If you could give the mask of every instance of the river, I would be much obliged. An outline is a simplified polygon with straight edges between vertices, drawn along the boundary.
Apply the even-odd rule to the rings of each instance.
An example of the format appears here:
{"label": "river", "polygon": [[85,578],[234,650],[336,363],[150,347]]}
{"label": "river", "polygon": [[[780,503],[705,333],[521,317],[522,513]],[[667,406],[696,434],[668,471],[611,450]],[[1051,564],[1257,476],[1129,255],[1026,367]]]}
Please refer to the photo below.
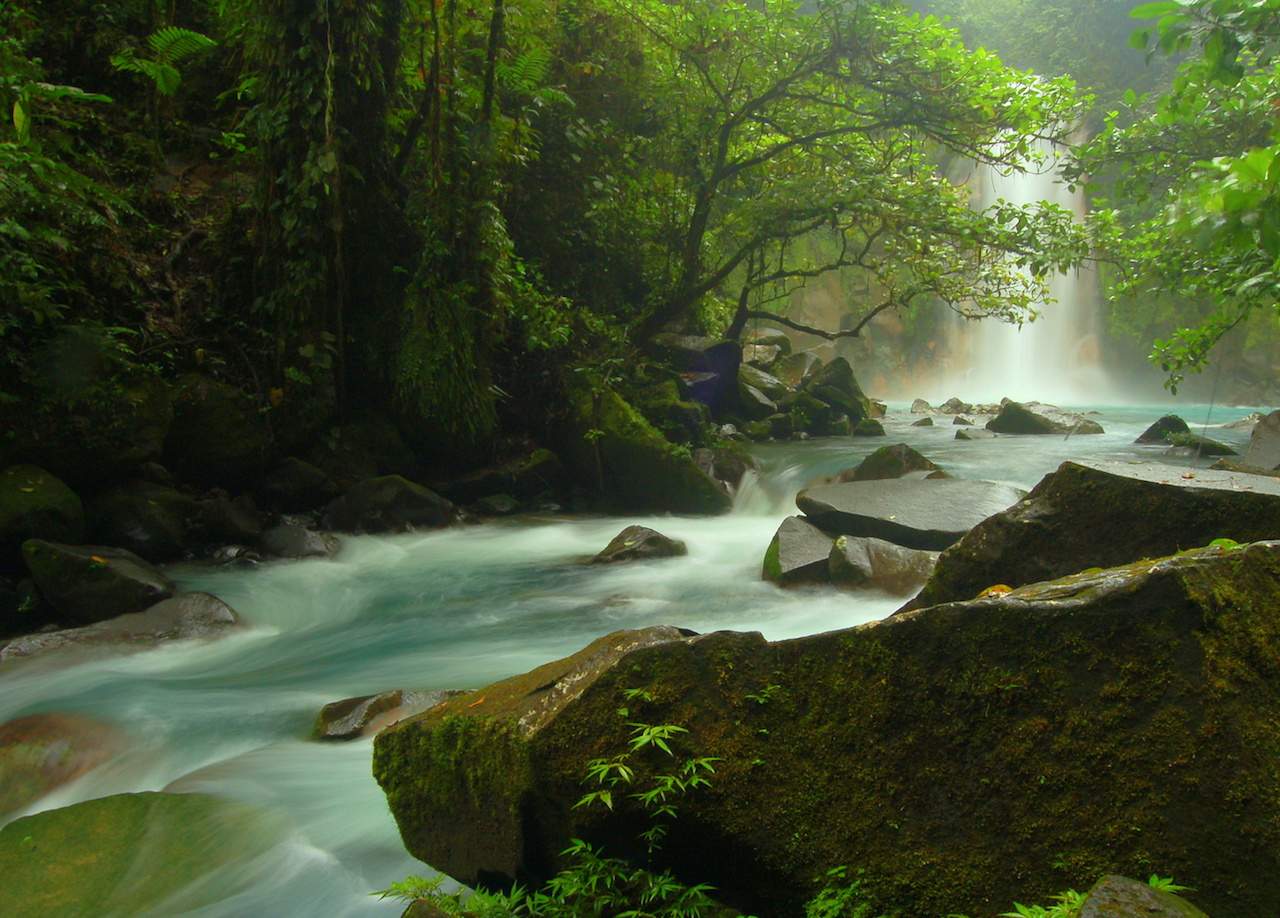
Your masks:
{"label": "river", "polygon": [[[845,469],[884,443],[908,442],[958,477],[998,480],[1029,488],[1067,457],[1156,458],[1187,466],[1191,459],[1163,457],[1163,449],[1132,446],[1134,438],[1167,408],[1098,406],[1106,435],[956,441],[949,417],[935,418],[935,428],[915,428],[904,404],[893,404],[885,440],[836,439],[758,446],[761,474],[745,483],[733,513],[718,518],[522,518],[432,533],[349,538],[335,559],[269,564],[253,569],[177,566],[169,572],[185,589],[213,592],[238,610],[250,627],[218,642],[172,644],[132,655],[22,662],[0,670],[0,721],[45,711],[76,712],[115,724],[130,738],[125,752],[23,812],[34,812],[112,793],[150,790],[205,791],[282,813],[290,829],[285,840],[196,901],[189,915],[397,915],[401,907],[369,893],[409,874],[431,872],[405,853],[383,798],[370,774],[371,740],[322,745],[306,739],[319,708],[328,701],[395,688],[474,688],[566,654],[611,630],[666,623],[699,630],[759,630],[772,640],[847,627],[883,617],[901,600],[874,593],[849,594],[825,590],[782,591],[760,581],[760,560],[780,520],[794,510],[794,494],[808,480]],[[649,525],[689,543],[687,558],[603,569],[579,564],[631,522]],[[1212,426],[1207,435],[1240,447],[1248,441],[1248,431]],[[1209,407],[1182,405],[1177,410],[1200,432]],[[1214,426],[1240,418],[1249,410],[1216,408],[1210,418]]]}

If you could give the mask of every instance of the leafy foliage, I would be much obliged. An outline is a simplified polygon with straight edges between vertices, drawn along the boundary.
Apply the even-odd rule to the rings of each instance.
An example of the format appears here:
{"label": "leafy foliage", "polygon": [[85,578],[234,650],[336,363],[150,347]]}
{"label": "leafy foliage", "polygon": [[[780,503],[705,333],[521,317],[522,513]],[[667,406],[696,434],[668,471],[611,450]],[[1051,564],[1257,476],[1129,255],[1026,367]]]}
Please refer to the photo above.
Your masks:
{"label": "leafy foliage", "polygon": [[152,33],[146,40],[152,57],[141,59],[133,48],[127,49],[112,56],[111,63],[117,70],[140,74],[152,81],[160,95],[171,96],[175,94],[181,82],[181,73],[177,65],[186,59],[217,46],[217,42],[203,34],[192,30],[174,26],[169,26]]}

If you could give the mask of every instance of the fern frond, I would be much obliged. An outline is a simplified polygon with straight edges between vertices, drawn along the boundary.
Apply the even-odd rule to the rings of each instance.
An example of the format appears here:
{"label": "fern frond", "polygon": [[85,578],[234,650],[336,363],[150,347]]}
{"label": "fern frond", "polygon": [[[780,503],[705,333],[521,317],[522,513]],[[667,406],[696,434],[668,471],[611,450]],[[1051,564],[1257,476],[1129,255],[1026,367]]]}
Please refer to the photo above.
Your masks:
{"label": "fern frond", "polygon": [[503,88],[513,92],[525,94],[532,93],[544,84],[550,72],[552,60],[551,52],[545,47],[537,46],[527,50],[508,63],[501,64],[496,72]]}
{"label": "fern frond", "polygon": [[217,42],[202,33],[180,27],[170,26],[158,30],[150,35],[147,40],[155,61],[162,64],[174,65],[189,57],[217,46]]}

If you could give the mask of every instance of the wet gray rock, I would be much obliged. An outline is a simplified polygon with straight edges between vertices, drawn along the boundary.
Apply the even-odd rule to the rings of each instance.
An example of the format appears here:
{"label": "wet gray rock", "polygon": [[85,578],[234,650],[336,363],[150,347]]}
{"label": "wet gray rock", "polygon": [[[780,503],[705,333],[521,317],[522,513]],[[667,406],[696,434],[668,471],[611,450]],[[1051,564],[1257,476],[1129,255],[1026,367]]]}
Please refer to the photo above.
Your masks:
{"label": "wet gray rock", "polygon": [[748,384],[740,382],[739,387],[739,402],[741,410],[749,420],[757,421],[765,419],[778,412],[778,405],[761,391]]}
{"label": "wet gray rock", "polygon": [[770,399],[775,401],[785,397],[794,390],[774,376],[756,367],[745,364],[739,368],[739,379],[741,383],[748,385],[761,392]]}
{"label": "wet gray rock", "polygon": [[598,554],[590,562],[594,564],[607,564],[683,556],[687,554],[687,547],[683,541],[672,539],[652,529],[637,525],[626,527]]}
{"label": "wet gray rock", "polygon": [[287,559],[296,559],[333,556],[340,549],[340,542],[337,537],[329,533],[315,531],[295,523],[283,523],[264,532],[258,542],[260,549],[269,555]]}
{"label": "wet gray rock", "polygon": [[206,593],[180,593],[141,612],[127,614],[79,628],[43,632],[15,639],[0,648],[0,663],[42,655],[71,648],[104,646],[143,649],[164,641],[211,638],[225,634],[239,624],[239,617],[233,609],[216,597]]}
{"label": "wet gray rock", "polygon": [[911,426],[914,427],[934,427],[934,422],[932,417],[924,417],[914,422]]}
{"label": "wet gray rock", "polygon": [[1203,456],[1213,457],[1238,455],[1235,449],[1227,445],[1203,436],[1192,433],[1175,433],[1168,436],[1168,444],[1178,451],[1185,452],[1198,457]]}
{"label": "wet gray rock", "polygon": [[1002,584],[1014,587],[1058,578],[1096,567],[1112,567],[1145,558],[1164,556],[1226,538],[1243,543],[1280,537],[1280,480],[1254,475],[1208,470],[1191,471],[1158,463],[1087,461],[1070,461],[1043,479],[1023,501],[978,525],[958,545],[943,554],[928,584],[913,603],[916,607],[971,598],[992,585]]}
{"label": "wet gray rock", "polygon": [[1155,422],[1134,441],[1138,444],[1167,444],[1170,434],[1186,434],[1190,432],[1188,425],[1183,419],[1175,415],[1167,415],[1162,417]]}
{"label": "wet gray rock", "polygon": [[346,699],[325,705],[318,716],[312,732],[312,738],[320,740],[351,740],[370,735],[405,718],[425,711],[450,698],[467,693],[458,691],[444,690],[423,691],[396,689],[374,695]]}
{"label": "wet gray rock", "polygon": [[100,546],[74,546],[40,540],[28,540],[23,547],[24,559],[41,594],[53,608],[58,618],[65,623],[89,624],[147,608],[173,594],[174,586],[160,571],[133,553],[126,550]]}
{"label": "wet gray rock", "polygon": [[793,516],[784,520],[774,537],[766,553],[762,567],[762,576],[764,580],[783,586],[824,583],[830,580],[828,559],[831,553],[833,537],[818,528],[804,518]]}
{"label": "wet gray rock", "polygon": [[964,428],[956,431],[955,436],[956,440],[970,441],[987,440],[997,439],[999,435],[989,430],[978,428]]}
{"label": "wet gray rock", "polygon": [[1001,407],[998,415],[986,424],[986,428],[995,433],[1029,435],[1062,434],[1092,435],[1103,434],[1103,428],[1094,421],[1083,417],[1056,412],[1052,414],[1044,413],[1044,409],[1054,410],[1049,406],[1034,405],[1042,411],[1031,410],[1033,406],[1007,400]]}
{"label": "wet gray rock", "polygon": [[199,500],[172,487],[147,481],[137,480],[111,489],[94,498],[89,504],[90,538],[103,544],[121,547],[153,562],[163,562],[180,558],[195,542],[203,539],[205,510]]}
{"label": "wet gray rock", "polygon": [[329,505],[324,516],[325,527],[340,532],[364,532],[371,533],[404,531],[418,527],[439,527],[448,525],[456,510],[451,502],[425,487],[396,475],[364,480]]}
{"label": "wet gray rock", "polygon": [[782,354],[781,348],[773,345],[749,344],[743,346],[743,359],[745,364],[765,369],[771,366]]}
{"label": "wet gray rock", "polygon": [[912,403],[910,409],[910,413],[915,414],[927,414],[934,410],[928,401],[920,398],[917,398]]}
{"label": "wet gray rock", "polygon": [[829,576],[832,583],[846,589],[877,589],[894,595],[907,596],[916,593],[927,580],[938,558],[938,553],[905,548],[880,539],[840,536],[835,540],[828,557]]}
{"label": "wet gray rock", "polygon": [[869,417],[865,417],[856,423],[852,431],[852,435],[856,437],[881,437],[886,436],[886,432],[882,423],[878,420]]}
{"label": "wet gray rock", "polygon": [[1005,510],[1022,498],[1025,491],[989,481],[946,480],[907,480],[840,483],[803,491],[797,497],[796,504],[815,525],[835,534],[879,538],[905,547],[938,552],[953,544],[986,518]]}
{"label": "wet gray rock", "polygon": [[1209,918],[1206,914],[1184,899],[1129,878],[1111,875],[1101,878],[1088,893],[1077,918]]}
{"label": "wet gray rock", "polygon": [[942,404],[937,410],[945,414],[967,414],[973,412],[973,406],[963,401],[957,397],[952,397]]}
{"label": "wet gray rock", "polygon": [[1267,470],[1280,469],[1280,410],[1269,414],[1259,420],[1253,430],[1250,445],[1243,459],[1244,464],[1256,468]]}
{"label": "wet gray rock", "polygon": [[953,418],[953,426],[973,426],[974,422],[970,419],[962,415],[958,415]]}
{"label": "wet gray rock", "polygon": [[815,355],[807,351],[801,351],[783,357],[776,361],[772,368],[774,375],[788,386],[794,389],[799,389],[811,381],[814,376],[823,366],[822,361]]}

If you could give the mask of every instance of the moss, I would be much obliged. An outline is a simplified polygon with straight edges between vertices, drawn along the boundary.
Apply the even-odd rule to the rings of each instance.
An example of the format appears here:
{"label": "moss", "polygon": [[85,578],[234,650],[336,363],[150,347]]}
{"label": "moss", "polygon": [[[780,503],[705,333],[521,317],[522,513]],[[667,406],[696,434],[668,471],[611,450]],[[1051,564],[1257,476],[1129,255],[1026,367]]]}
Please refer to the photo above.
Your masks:
{"label": "moss", "polygon": [[572,413],[563,456],[582,481],[601,486],[620,508],[630,510],[659,510],[683,513],[719,513],[728,511],[732,503],[726,492],[694,463],[688,449],[670,442],[614,390],[594,390],[584,381],[575,381],[570,391]]}
{"label": "moss", "polygon": [[84,512],[80,498],[62,481],[40,468],[28,465],[8,467],[0,472],[0,570],[15,569],[21,564],[21,544],[30,537],[76,543],[84,539]]}
{"label": "moss", "polygon": [[762,578],[767,581],[777,583],[781,578],[780,547],[780,539],[776,534],[768,548],[762,564]]}
{"label": "moss", "polygon": [[235,387],[198,374],[187,374],[176,382],[173,422],[165,440],[165,460],[179,476],[207,485],[228,485],[241,483],[261,471],[269,449],[269,433],[262,415],[250,397]]}

